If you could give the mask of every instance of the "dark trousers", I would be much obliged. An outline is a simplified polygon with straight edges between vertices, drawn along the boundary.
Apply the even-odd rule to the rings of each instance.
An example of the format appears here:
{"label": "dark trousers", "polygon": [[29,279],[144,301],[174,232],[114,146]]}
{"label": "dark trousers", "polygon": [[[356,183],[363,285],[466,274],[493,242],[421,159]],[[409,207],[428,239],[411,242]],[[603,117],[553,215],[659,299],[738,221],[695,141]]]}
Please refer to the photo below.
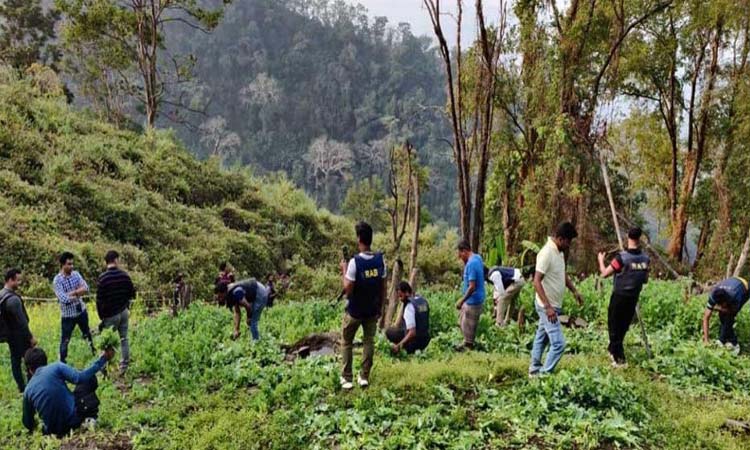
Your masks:
{"label": "dark trousers", "polygon": [[[98,381],[95,375],[87,382],[76,385],[73,393],[75,401],[75,412],[76,416],[73,422],[69,424],[67,429],[56,437],[62,438],[70,433],[70,431],[79,428],[86,418],[92,418],[96,419],[98,416],[98,410],[100,402],[96,393],[98,386]],[[51,434],[45,429],[43,429],[43,435]]]}
{"label": "dark trousers", "polygon": [[638,299],[638,295],[621,294],[616,292],[612,294],[608,310],[608,326],[610,343],[608,348],[611,355],[619,362],[625,361],[623,342],[627,332],[633,320]]}
{"label": "dark trousers", "polygon": [[68,318],[62,318],[61,326],[62,330],[60,348],[60,362],[66,362],[68,351],[68,345],[75,327],[78,326],[81,331],[84,338],[88,341],[92,351],[95,355],[95,350],[89,325],[88,315],[87,311],[84,311],[76,317]]}
{"label": "dark trousers", "polygon": [[26,385],[22,367],[22,361],[26,351],[30,348],[29,343],[24,341],[23,339],[18,339],[14,337],[10,337],[8,343],[10,351],[11,368],[13,377],[20,392],[23,393]]}
{"label": "dark trousers", "polygon": [[[400,325],[388,328],[386,331],[386,336],[389,341],[394,344],[400,343],[406,335],[406,330],[405,325],[402,321]],[[417,337],[405,345],[404,349],[408,354],[412,354],[418,350],[424,350],[429,343],[430,339],[428,338],[423,338]]]}
{"label": "dark trousers", "polygon": [[738,345],[738,339],[734,329],[734,326],[736,318],[736,313],[719,313],[720,325],[720,340],[723,344],[730,343],[733,345]]}

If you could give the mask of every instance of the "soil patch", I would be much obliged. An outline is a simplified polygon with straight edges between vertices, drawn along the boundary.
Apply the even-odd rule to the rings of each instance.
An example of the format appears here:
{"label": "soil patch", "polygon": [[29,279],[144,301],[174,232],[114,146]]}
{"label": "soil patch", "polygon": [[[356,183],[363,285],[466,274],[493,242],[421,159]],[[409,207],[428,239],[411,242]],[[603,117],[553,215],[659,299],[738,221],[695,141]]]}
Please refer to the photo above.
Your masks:
{"label": "soil patch", "polygon": [[341,334],[334,332],[328,333],[318,333],[309,335],[289,346],[284,346],[286,353],[286,359],[290,361],[299,358],[305,358],[313,356],[320,356],[333,355],[339,352]]}
{"label": "soil patch", "polygon": [[133,446],[129,437],[124,434],[118,434],[110,436],[104,436],[98,434],[96,435],[76,435],[62,443],[60,450],[132,450]]}

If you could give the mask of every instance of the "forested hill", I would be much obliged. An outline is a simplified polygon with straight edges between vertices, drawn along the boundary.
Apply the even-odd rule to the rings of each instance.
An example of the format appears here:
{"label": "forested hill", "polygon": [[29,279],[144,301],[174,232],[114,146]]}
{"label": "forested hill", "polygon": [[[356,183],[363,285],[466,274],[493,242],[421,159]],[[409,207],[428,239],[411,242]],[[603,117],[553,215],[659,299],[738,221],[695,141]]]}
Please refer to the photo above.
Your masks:
{"label": "forested hill", "polygon": [[[318,210],[314,202],[288,181],[253,178],[248,173],[223,171],[215,159],[202,163],[193,157],[169,133],[158,131],[141,134],[123,131],[69,107],[58,79],[52,70],[35,65],[27,79],[19,80],[14,70],[0,65],[0,182],[2,219],[0,223],[0,267],[21,267],[30,283],[24,288],[27,295],[51,294],[50,279],[57,271],[56,257],[63,249],[75,252],[78,268],[90,281],[102,269],[104,253],[112,247],[122,254],[141,291],[161,290],[169,293],[171,279],[183,271],[202,295],[209,291],[219,261],[229,260],[241,275],[264,276],[272,270],[282,268],[305,270],[304,263],[337,262],[342,237],[352,236],[352,225],[343,219]],[[315,277],[300,277],[299,283],[314,283]]]}
{"label": "forested hill", "polygon": [[[229,164],[237,161],[268,171],[285,171],[298,186],[303,186],[317,198],[322,206],[338,211],[347,189],[355,182],[374,175],[384,179],[389,146],[409,139],[419,153],[421,162],[431,168],[431,186],[423,201],[432,214],[447,219],[455,214],[446,198],[451,198],[455,188],[455,175],[449,147],[443,139],[448,137],[443,110],[445,103],[444,74],[430,37],[414,37],[408,24],[389,25],[385,18],[369,19],[364,8],[333,0],[245,0],[228,5],[218,27],[207,35],[186,27],[171,27],[170,40],[181,54],[193,54],[196,58],[195,75],[200,87],[191,90],[192,104],[207,106],[207,116],[196,118],[193,130],[181,129],[181,136],[198,155],[221,154]],[[170,126],[165,118],[161,125]]]}

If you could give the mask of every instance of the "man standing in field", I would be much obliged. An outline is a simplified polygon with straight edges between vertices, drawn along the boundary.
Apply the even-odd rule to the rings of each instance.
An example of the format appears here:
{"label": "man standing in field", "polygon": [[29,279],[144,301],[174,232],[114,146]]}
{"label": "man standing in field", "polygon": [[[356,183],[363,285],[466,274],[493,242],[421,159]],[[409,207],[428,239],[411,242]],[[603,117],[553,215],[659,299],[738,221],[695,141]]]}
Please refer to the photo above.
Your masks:
{"label": "man standing in field", "polygon": [[515,268],[495,266],[488,270],[486,279],[493,285],[493,298],[495,302],[495,322],[497,326],[503,327],[510,323],[510,316],[515,299],[517,298],[525,284],[525,281],[520,270]]}
{"label": "man standing in field", "polygon": [[720,322],[721,323],[720,330],[719,343],[732,351],[736,354],[739,354],[740,348],[734,327],[737,315],[741,309],[750,297],[750,290],[746,279],[738,277],[733,277],[722,281],[715,286],[710,293],[702,321],[703,335],[703,342],[709,343],[709,329],[710,319],[714,311],[718,311]]}
{"label": "man standing in field", "polygon": [[342,326],[343,369],[340,381],[342,389],[350,391],[353,387],[353,343],[357,330],[361,327],[363,331],[363,358],[361,371],[358,377],[358,383],[360,387],[365,388],[369,386],[369,377],[373,362],[374,348],[374,339],[377,327],[378,318],[386,298],[386,271],[383,253],[370,251],[374,232],[370,225],[364,222],[360,222],[355,225],[355,230],[358,240],[359,253],[348,261],[342,260],[340,266],[342,274],[342,284],[345,295],[348,300]]}
{"label": "man standing in field", "polygon": [[399,285],[397,291],[398,296],[403,305],[402,312],[402,316],[398,322],[397,326],[391,327],[386,330],[386,337],[392,344],[391,349],[394,354],[398,354],[403,348],[409,355],[419,350],[424,350],[430,342],[429,319],[429,306],[427,302],[423,297],[414,294],[411,286],[408,282],[402,281]]}
{"label": "man standing in field", "polygon": [[466,240],[461,240],[457,247],[458,257],[464,263],[463,280],[463,296],[456,302],[456,307],[459,311],[459,323],[463,336],[463,343],[455,348],[458,351],[470,350],[474,348],[477,329],[484,304],[486,294],[485,288],[484,264],[480,255],[473,252],[470,243]]}
{"label": "man standing in field", "polygon": [[119,254],[113,250],[109,250],[105,256],[106,271],[99,276],[97,285],[96,306],[101,322],[99,329],[111,328],[116,329],[120,337],[122,354],[120,364],[120,373],[125,374],[129,364],[129,343],[128,338],[129,316],[129,308],[132,301],[135,297],[136,292],[129,274],[119,268]]}
{"label": "man standing in field", "polygon": [[614,285],[608,309],[609,351],[614,367],[626,366],[626,358],[624,352],[623,341],[635,314],[636,307],[643,285],[647,283],[649,276],[650,260],[640,247],[642,232],[640,228],[635,227],[629,230],[628,235],[627,249],[619,253],[608,266],[605,266],[605,253],[598,253],[598,263],[601,276],[605,278],[614,274]]}
{"label": "man standing in field", "polygon": [[59,259],[61,270],[55,277],[53,281],[53,288],[61,308],[61,326],[60,361],[64,363],[67,358],[69,342],[75,327],[79,327],[84,337],[89,343],[92,353],[95,354],[95,349],[90,331],[88,314],[82,299],[89,291],[89,287],[78,271],[73,270],[74,255],[69,252],[63,252]]}
{"label": "man standing in field", "polygon": [[19,390],[22,394],[26,386],[21,365],[24,354],[30,348],[35,347],[37,343],[29,328],[29,317],[20,295],[16,292],[21,282],[21,271],[17,269],[10,269],[5,274],[5,282],[4,287],[0,292],[0,342],[7,342],[10,350],[11,368],[12,374]]}
{"label": "man standing in field", "polygon": [[[557,317],[562,313],[563,298],[566,287],[572,292],[579,304],[583,303],[583,299],[566,273],[565,253],[570,247],[572,242],[577,236],[577,232],[571,223],[566,222],[559,225],[553,237],[549,238],[547,243],[541,250],[536,259],[536,270],[534,278],[534,287],[536,292],[535,307],[540,319],[533,345],[529,370],[529,376],[536,376],[551,373],[559,362],[564,352],[565,342],[561,325]],[[542,356],[548,344],[550,348],[545,361],[542,365]]]}

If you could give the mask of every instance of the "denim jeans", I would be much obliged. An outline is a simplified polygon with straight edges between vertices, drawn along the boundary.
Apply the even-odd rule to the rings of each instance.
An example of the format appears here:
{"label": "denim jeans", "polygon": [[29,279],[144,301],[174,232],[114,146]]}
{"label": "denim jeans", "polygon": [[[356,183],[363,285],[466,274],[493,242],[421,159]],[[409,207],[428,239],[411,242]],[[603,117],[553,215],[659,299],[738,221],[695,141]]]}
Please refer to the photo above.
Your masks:
{"label": "denim jeans", "polygon": [[77,325],[80,329],[84,338],[88,341],[93,354],[95,354],[95,350],[89,326],[89,320],[87,311],[85,309],[82,313],[75,317],[67,318],[63,317],[61,323],[62,333],[61,331],[60,354],[60,362],[66,362],[68,351],[68,345],[75,327]]}
{"label": "denim jeans", "polygon": [[[565,348],[565,341],[559,319],[554,323],[550,322],[544,309],[539,307],[539,305],[535,305],[537,313],[539,316],[539,322],[531,354],[531,363],[529,369],[529,373],[549,373],[553,371],[563,355]],[[541,361],[545,348],[549,345],[550,348],[543,366]],[[558,316],[562,313],[562,309],[554,308]]]}
{"label": "denim jeans", "polygon": [[268,290],[259,286],[256,294],[256,298],[252,306],[252,315],[249,326],[253,340],[259,340],[260,338],[258,327],[261,314],[267,303],[268,297]]}
{"label": "denim jeans", "polygon": [[736,313],[720,313],[719,316],[721,325],[720,326],[720,342],[723,344],[730,343],[733,345],[738,345],[738,339],[734,328],[736,317]]}
{"label": "denim jeans", "polygon": [[127,368],[129,364],[129,342],[128,338],[129,318],[129,310],[127,309],[111,317],[103,319],[99,327],[101,331],[107,328],[114,328],[118,332],[121,342],[121,355],[120,368],[123,370]]}

